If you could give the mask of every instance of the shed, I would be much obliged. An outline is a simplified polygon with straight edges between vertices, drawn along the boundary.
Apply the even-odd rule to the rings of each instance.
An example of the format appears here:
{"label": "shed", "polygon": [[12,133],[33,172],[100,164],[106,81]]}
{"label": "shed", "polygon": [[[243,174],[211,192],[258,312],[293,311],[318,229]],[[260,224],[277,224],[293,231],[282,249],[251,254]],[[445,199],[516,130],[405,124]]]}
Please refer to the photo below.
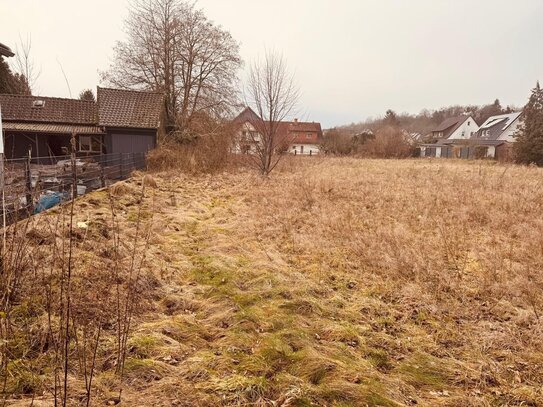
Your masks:
{"label": "shed", "polygon": [[72,99],[36,96],[0,94],[0,100],[5,138],[5,152],[7,158],[19,158],[27,155],[30,148],[32,157],[66,155],[70,150],[70,139],[73,133],[77,138],[77,154],[81,156],[117,153],[139,153],[146,152],[156,146],[157,136],[162,105],[162,94],[150,92],[97,88],[97,102]]}

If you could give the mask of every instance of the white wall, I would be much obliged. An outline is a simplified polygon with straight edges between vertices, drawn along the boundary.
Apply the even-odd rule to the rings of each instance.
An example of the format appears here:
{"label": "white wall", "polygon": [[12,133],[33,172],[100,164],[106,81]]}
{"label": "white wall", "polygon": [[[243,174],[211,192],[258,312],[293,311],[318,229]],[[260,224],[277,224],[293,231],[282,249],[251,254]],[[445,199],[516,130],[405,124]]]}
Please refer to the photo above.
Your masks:
{"label": "white wall", "polygon": [[447,138],[450,139],[470,139],[471,135],[479,130],[479,127],[472,117],[470,116],[466,121]]}
{"label": "white wall", "polygon": [[[245,145],[250,144],[249,152],[255,152],[256,150],[254,143],[255,142],[261,142],[260,135],[258,134],[252,137],[249,134],[249,132],[257,132],[253,125],[249,122],[245,122],[240,128],[237,135],[237,140],[233,144],[232,148],[232,152],[237,153],[241,153],[242,151],[241,145],[243,144]],[[245,132],[246,136],[243,135]],[[253,141],[254,137],[254,142]]]}
{"label": "white wall", "polygon": [[488,158],[494,158],[496,153],[496,147],[494,146],[488,146],[486,156]]}
{"label": "white wall", "polygon": [[[319,145],[313,144],[294,144],[290,146],[289,151],[291,154],[304,155],[310,155],[310,151],[311,155],[315,155],[319,154],[320,150]],[[302,150],[302,145],[303,147],[303,153]]]}
{"label": "white wall", "polygon": [[511,125],[502,133],[498,139],[501,140],[505,140],[511,142],[515,142],[517,138],[513,137],[514,135],[517,131],[520,124],[520,117],[517,117]]}

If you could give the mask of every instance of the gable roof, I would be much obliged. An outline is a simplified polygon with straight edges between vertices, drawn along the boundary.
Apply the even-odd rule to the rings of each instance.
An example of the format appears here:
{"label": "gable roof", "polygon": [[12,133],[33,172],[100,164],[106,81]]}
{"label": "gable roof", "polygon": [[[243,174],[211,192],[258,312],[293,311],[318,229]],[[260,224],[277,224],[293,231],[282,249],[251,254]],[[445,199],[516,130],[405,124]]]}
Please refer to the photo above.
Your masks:
{"label": "gable roof", "polygon": [[[97,118],[97,113],[96,104],[92,101],[85,101],[74,99],[22,95],[0,94],[0,104],[2,107],[2,119],[8,121],[48,123],[67,124],[76,124],[89,125],[96,124]],[[36,102],[40,103],[43,102],[43,106],[37,106]]]}
{"label": "gable roof", "polygon": [[499,138],[503,133],[506,130],[518,119],[522,112],[515,112],[513,113],[505,114],[493,116],[489,117],[483,124],[480,128],[478,132],[473,136],[476,138],[483,137],[488,140],[495,140]]}
{"label": "gable roof", "polygon": [[97,87],[97,94],[98,116],[98,125],[103,126],[154,129],[159,127],[160,115],[162,109],[163,95],[157,92],[151,92],[103,88]]}
{"label": "gable roof", "polygon": [[255,121],[259,119],[259,117],[250,107],[246,107],[236,118],[234,118],[233,122],[241,124],[247,122]]}
{"label": "gable roof", "polygon": [[439,132],[443,132],[443,138],[447,138],[455,132],[467,119],[472,116],[466,115],[461,115],[463,116],[452,117],[445,120],[436,128],[431,133]]}

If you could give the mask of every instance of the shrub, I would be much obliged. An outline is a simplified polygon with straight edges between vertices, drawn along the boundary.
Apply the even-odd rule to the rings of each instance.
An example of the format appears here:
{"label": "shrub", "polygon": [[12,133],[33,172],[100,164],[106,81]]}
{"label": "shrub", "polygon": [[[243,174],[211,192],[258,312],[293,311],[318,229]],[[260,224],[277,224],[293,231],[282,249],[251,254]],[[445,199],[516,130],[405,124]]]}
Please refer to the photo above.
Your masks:
{"label": "shrub", "polygon": [[189,173],[211,173],[223,170],[230,164],[234,162],[234,158],[230,151],[232,138],[228,131],[223,133],[206,135],[196,137],[194,140],[181,143],[171,141],[164,143],[154,150],[149,153],[147,157],[147,163],[149,171],[160,171],[177,170]]}
{"label": "shrub", "polygon": [[414,146],[409,141],[407,136],[400,128],[391,126],[385,126],[376,132],[375,138],[369,140],[361,146],[361,155],[374,158],[405,158],[413,155]]}

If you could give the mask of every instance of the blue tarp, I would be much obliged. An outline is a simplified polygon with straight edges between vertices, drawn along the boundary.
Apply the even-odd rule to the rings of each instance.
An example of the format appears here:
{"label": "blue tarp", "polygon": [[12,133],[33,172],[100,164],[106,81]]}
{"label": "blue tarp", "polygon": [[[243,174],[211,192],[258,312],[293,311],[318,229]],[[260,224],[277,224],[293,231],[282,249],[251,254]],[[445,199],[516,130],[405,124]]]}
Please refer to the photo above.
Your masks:
{"label": "blue tarp", "polygon": [[62,200],[62,194],[58,192],[54,192],[46,195],[41,196],[38,201],[34,210],[34,214],[37,214],[53,207],[60,204]]}

